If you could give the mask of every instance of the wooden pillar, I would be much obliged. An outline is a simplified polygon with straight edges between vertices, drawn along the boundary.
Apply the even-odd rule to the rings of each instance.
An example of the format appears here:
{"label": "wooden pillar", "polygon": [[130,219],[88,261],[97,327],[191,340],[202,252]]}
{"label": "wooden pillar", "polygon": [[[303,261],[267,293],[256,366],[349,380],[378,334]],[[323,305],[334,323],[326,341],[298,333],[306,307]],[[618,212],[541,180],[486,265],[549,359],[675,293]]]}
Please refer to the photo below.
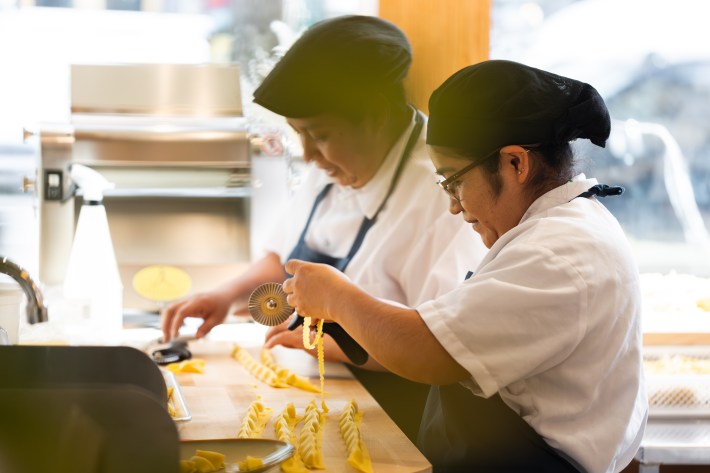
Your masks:
{"label": "wooden pillar", "polygon": [[413,62],[409,75],[405,84],[410,101],[421,110],[428,112],[428,100],[431,92],[453,73],[466,66],[488,59],[489,55],[489,41],[491,0],[379,0],[379,16],[392,22],[402,29],[409,38],[413,51]]}

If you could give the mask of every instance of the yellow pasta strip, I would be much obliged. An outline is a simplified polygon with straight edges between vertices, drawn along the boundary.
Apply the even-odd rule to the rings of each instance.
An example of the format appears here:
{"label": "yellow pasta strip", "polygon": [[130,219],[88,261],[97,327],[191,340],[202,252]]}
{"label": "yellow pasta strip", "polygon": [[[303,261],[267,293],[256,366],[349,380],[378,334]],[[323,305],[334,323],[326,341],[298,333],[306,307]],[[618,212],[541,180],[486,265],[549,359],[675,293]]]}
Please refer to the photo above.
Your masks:
{"label": "yellow pasta strip", "polygon": [[317,333],[312,343],[310,340],[310,331],[311,317],[305,316],[303,326],[303,341],[304,347],[308,349],[312,349],[316,348],[317,344],[322,337],[323,331],[322,331],[324,320],[320,319],[317,324]]}
{"label": "yellow pasta strip", "polygon": [[[325,402],[324,397],[325,393],[324,384],[324,340],[322,336],[318,342],[317,354],[318,358],[319,374],[320,383],[321,401],[321,408],[326,414],[329,410]],[[322,322],[318,327],[319,332],[322,334]]]}
{"label": "yellow pasta strip", "polygon": [[312,384],[305,378],[300,376],[286,368],[277,364],[270,350],[263,348],[261,351],[261,362],[267,367],[276,373],[279,379],[290,385],[306,391],[320,393],[322,390]]}
{"label": "yellow pasta strip", "polygon": [[[288,403],[284,411],[275,418],[274,427],[277,439],[291,444],[297,446],[297,439],[295,431],[295,427],[300,420],[296,415],[295,408],[293,403]],[[307,473],[308,471],[300,456],[297,448],[293,456],[281,463],[281,469],[286,473]]]}
{"label": "yellow pasta strip", "polygon": [[346,406],[340,416],[339,423],[341,435],[345,443],[348,454],[347,463],[358,471],[365,473],[372,473],[372,466],[370,457],[362,438],[360,431],[360,427],[362,416],[355,401],[351,400]]}
{"label": "yellow pasta strip", "polygon": [[325,469],[322,450],[322,434],[325,417],[318,409],[315,401],[311,401],[306,407],[303,425],[299,434],[299,441],[298,450],[299,454],[307,468],[312,469]]}
{"label": "yellow pasta strip", "polygon": [[268,423],[273,413],[272,409],[264,407],[263,403],[259,401],[253,401],[248,408],[244,418],[243,418],[241,427],[237,435],[238,438],[260,438],[265,427]]}
{"label": "yellow pasta strip", "polygon": [[320,383],[321,403],[322,410],[327,413],[329,410],[325,403],[324,396],[325,392],[324,385],[324,356],[323,333],[323,326],[324,320],[320,319],[317,324],[316,335],[312,343],[310,340],[310,327],[311,317],[304,317],[303,332],[302,331],[303,344],[306,349],[312,349],[317,347],[317,351]]}
{"label": "yellow pasta strip", "polygon": [[258,362],[245,350],[235,344],[231,355],[238,361],[255,377],[265,383],[273,387],[280,388],[288,387],[289,385],[285,382],[281,380],[275,372],[266,366]]}

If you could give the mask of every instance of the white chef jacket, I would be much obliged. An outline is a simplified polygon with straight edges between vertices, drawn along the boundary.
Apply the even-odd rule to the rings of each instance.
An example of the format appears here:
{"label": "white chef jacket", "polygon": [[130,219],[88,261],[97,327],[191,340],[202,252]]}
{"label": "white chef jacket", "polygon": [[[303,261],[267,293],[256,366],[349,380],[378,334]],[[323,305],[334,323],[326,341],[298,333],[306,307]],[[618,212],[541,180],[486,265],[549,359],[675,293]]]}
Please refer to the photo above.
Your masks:
{"label": "white chef jacket", "polygon": [[[454,289],[469,270],[476,267],[487,250],[476,233],[458,217],[450,214],[448,196],[436,184],[435,169],[429,158],[425,145],[426,127],[424,127],[403,170],[396,188],[345,271],[349,278],[373,296],[397,302],[412,307]],[[334,257],[344,257],[349,251],[364,217],[372,217],[385,197],[407,141],[414,127],[414,113],[409,127],[396,142],[373,178],[359,189],[334,184],[317,210],[305,239],[308,247]],[[317,195],[331,180],[322,170],[309,165],[300,188],[283,210],[277,226],[264,245],[265,250],[275,252],[285,262],[298,240]]]}
{"label": "white chef jacket", "polygon": [[585,472],[616,472],[631,461],[641,441],[648,410],[642,370],[640,317],[641,305],[638,272],[630,247],[617,221],[596,198],[574,198],[598,182],[581,176],[541,196],[529,208],[518,225],[499,238],[470,279],[448,294],[419,306],[417,310],[428,327],[456,361],[469,371],[471,379],[463,384],[477,394],[488,397],[498,392],[505,403],[529,423],[546,442]]}

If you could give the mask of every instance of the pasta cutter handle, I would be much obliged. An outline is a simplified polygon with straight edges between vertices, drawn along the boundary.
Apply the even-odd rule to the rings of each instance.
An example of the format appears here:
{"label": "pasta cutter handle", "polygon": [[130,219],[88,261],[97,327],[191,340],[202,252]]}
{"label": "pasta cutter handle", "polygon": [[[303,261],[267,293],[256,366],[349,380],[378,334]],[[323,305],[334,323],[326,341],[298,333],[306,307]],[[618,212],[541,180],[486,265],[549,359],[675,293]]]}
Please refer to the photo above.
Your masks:
{"label": "pasta cutter handle", "polygon": [[[367,352],[337,323],[333,322],[327,322],[323,324],[323,333],[330,335],[354,365],[362,365],[368,360],[369,356]],[[304,324],[304,318],[296,313],[296,317],[289,323],[288,330],[293,330]]]}

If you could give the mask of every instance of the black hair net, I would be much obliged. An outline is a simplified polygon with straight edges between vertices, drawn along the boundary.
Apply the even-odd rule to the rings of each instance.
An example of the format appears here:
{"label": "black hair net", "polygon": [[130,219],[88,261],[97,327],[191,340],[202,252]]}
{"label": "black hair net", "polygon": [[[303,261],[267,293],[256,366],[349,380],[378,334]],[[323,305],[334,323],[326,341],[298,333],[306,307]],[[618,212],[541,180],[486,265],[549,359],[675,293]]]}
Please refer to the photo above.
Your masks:
{"label": "black hair net", "polygon": [[289,49],[254,93],[254,102],[280,115],[296,118],[312,116],[319,113],[346,110],[358,104],[365,98],[401,83],[408,71],[411,61],[411,48],[405,35],[393,24],[380,18],[365,16],[344,16],[317,23],[307,30]]}
{"label": "black hair net", "polygon": [[453,75],[434,91],[429,102],[429,117],[427,133],[427,144],[446,147],[481,156],[507,145],[516,144],[555,144],[568,142],[580,138],[590,139],[597,146],[604,147],[610,132],[610,117],[604,101],[595,89],[588,84],[511,61],[490,60],[462,69]]}

